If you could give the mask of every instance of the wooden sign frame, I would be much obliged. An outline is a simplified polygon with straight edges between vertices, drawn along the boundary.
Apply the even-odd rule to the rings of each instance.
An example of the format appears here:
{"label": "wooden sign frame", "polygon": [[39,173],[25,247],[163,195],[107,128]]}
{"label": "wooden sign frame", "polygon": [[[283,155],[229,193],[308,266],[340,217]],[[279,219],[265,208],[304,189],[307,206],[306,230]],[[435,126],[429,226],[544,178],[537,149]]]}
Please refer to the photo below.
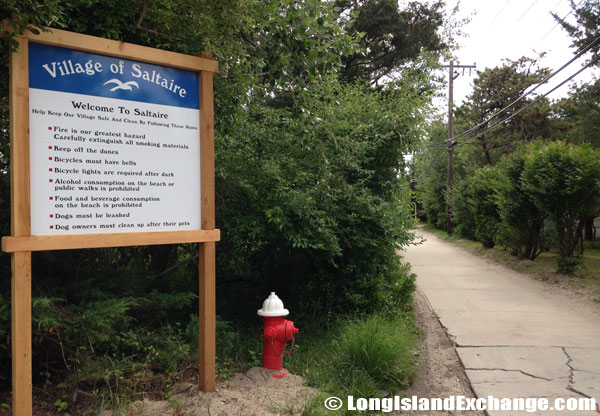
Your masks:
{"label": "wooden sign frame", "polygon": [[[32,415],[32,405],[31,251],[35,251],[184,243],[199,242],[199,387],[206,392],[215,391],[215,243],[220,240],[220,230],[215,228],[214,167],[214,117],[213,76],[218,70],[218,63],[211,59],[186,55],[54,29],[36,35],[29,31],[17,36],[18,49],[10,55],[10,113],[11,237],[2,237],[2,251],[11,253],[12,267],[11,289],[12,337],[12,401],[13,415]],[[198,72],[199,77],[200,133],[201,230],[145,232],[31,236],[30,177],[29,97],[29,42],[38,43]]]}

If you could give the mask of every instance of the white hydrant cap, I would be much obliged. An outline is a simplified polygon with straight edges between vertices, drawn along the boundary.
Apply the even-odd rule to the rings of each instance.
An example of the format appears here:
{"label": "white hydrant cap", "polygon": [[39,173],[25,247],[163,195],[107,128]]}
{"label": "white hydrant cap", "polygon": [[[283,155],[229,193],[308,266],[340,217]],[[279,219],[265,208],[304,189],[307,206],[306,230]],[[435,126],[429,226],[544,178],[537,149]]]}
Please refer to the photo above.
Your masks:
{"label": "white hydrant cap", "polygon": [[279,297],[274,293],[276,292],[271,292],[269,296],[263,303],[263,307],[257,311],[257,315],[264,317],[271,317],[286,316],[290,313],[286,308],[285,310],[283,303]]}

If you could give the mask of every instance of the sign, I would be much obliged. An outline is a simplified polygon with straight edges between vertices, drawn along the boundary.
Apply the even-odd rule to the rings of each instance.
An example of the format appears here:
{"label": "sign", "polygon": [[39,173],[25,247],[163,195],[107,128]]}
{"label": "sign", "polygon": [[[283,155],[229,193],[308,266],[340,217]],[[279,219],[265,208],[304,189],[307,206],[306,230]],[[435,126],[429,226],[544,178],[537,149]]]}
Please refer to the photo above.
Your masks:
{"label": "sign", "polygon": [[31,235],[45,235],[186,230],[201,229],[200,186],[199,96],[198,76],[196,72],[35,43],[29,45],[29,81],[31,185]]}
{"label": "sign", "polygon": [[199,243],[199,386],[204,391],[215,391],[215,341],[216,319],[215,296],[215,249],[221,233],[215,226],[214,176],[214,124],[213,75],[219,68],[213,59],[181,54],[54,29],[35,34],[27,31],[15,37],[19,51],[10,53],[10,118],[11,236],[2,236],[2,250],[11,254],[12,404],[13,416],[32,415],[31,252],[38,251],[187,243]]}

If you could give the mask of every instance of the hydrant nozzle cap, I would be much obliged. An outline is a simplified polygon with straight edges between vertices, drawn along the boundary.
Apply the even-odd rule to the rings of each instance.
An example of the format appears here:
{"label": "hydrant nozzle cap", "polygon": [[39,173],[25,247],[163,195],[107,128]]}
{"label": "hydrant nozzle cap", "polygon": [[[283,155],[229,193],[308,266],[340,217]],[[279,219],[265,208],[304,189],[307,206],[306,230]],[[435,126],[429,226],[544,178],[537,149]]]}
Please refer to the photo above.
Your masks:
{"label": "hydrant nozzle cap", "polygon": [[286,316],[290,313],[286,308],[285,310],[283,303],[279,297],[274,293],[276,292],[272,292],[269,296],[263,303],[263,307],[257,311],[257,315],[264,317],[273,317]]}

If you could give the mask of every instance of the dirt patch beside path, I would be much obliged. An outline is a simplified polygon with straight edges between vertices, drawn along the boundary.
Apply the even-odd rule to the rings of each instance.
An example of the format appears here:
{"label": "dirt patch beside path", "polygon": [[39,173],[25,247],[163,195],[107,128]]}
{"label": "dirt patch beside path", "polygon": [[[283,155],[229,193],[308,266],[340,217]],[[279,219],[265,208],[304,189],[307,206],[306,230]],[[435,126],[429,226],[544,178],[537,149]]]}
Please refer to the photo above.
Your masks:
{"label": "dirt patch beside path", "polygon": [[[417,378],[409,388],[400,394],[405,397],[444,398],[451,396],[463,396],[473,398],[475,396],[466,377],[464,369],[456,353],[454,346],[437,318],[431,309],[424,295],[418,289],[414,295],[414,311],[417,323],[421,331],[419,370]],[[459,414],[466,416],[485,416],[485,412],[467,411],[463,412],[443,411],[425,411],[417,413],[421,416],[443,416]],[[394,413],[399,415],[404,413]]]}
{"label": "dirt patch beside path", "polygon": [[[170,400],[152,401],[147,399],[133,403],[125,414],[132,416],[162,416],[166,415],[213,416],[274,416],[284,414],[296,415],[301,413],[312,397],[316,394],[316,390],[305,386],[303,378],[292,374],[288,374],[280,380],[272,376],[279,373],[255,367],[243,374],[238,372],[231,380],[219,382],[215,393],[206,393],[199,391],[196,385],[188,383],[181,383],[173,392]],[[120,413],[106,411],[103,416],[115,416]]]}

